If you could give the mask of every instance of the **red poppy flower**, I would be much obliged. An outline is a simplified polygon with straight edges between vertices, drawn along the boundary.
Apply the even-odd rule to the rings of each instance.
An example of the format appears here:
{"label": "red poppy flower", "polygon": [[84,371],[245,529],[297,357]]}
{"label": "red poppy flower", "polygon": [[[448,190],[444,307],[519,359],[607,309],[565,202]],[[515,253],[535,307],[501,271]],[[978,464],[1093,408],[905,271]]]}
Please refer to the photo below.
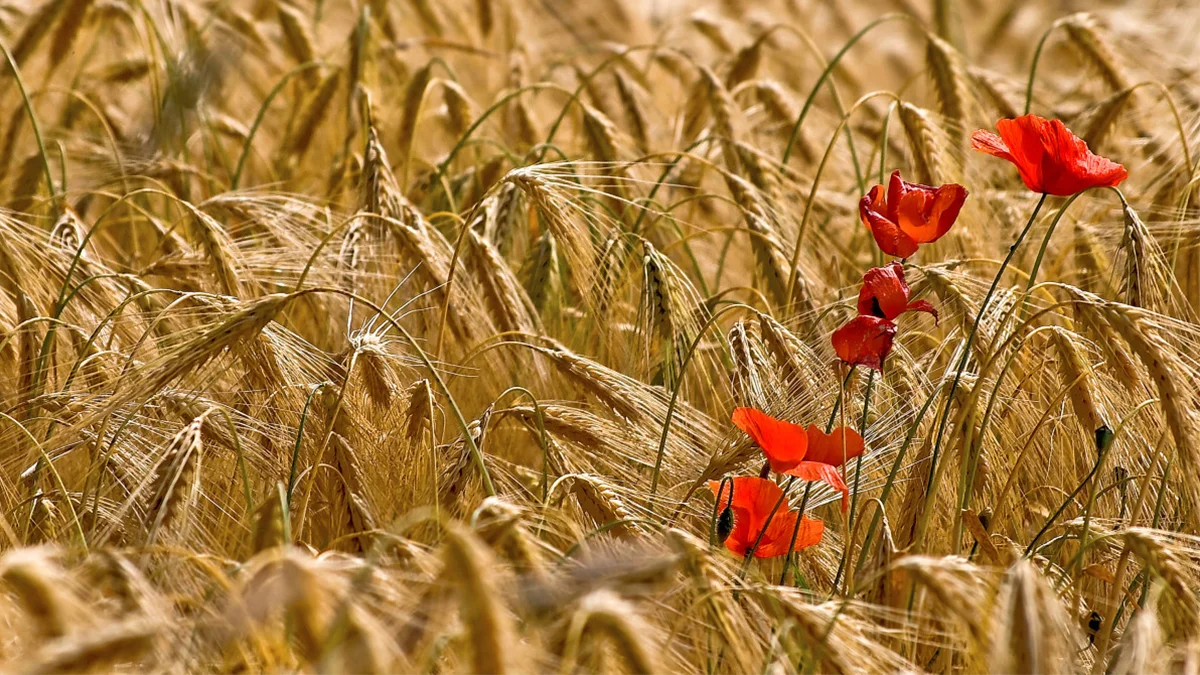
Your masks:
{"label": "red poppy flower", "polygon": [[[775,511],[754,554],[758,558],[777,557],[789,553],[789,545],[799,514],[790,509],[785,496],[776,511],[775,506],[783,494],[782,489],[772,481],[756,477],[735,477],[732,482],[733,493],[732,506],[735,517],[733,530],[724,543],[729,550],[742,557],[757,541],[771,512]],[[791,551],[797,551],[815,545],[822,540],[824,526],[822,521],[801,517],[800,528]],[[717,481],[710,481],[709,485],[715,496],[721,484]],[[721,497],[722,503],[718,508],[724,508],[729,492],[728,487]]]}
{"label": "red poppy flower", "polygon": [[734,424],[751,437],[764,453],[773,471],[781,474],[794,467],[804,459],[808,445],[808,437],[803,427],[771,416],[754,408],[742,407],[735,410],[732,417]]}
{"label": "red poppy flower", "polygon": [[893,320],[906,311],[916,311],[927,312],[933,315],[936,321],[938,315],[936,310],[928,301],[922,300],[909,302],[910,290],[906,282],[903,267],[897,260],[888,265],[871,269],[864,275],[858,301],[858,310],[859,314]]}
{"label": "red poppy flower", "polygon": [[880,249],[892,256],[907,258],[917,251],[918,245],[935,241],[944,235],[955,222],[968,194],[963,185],[947,184],[937,187],[903,181],[898,170],[892,173],[886,194],[882,185],[875,185],[860,201],[860,218],[871,232]]}
{"label": "red poppy flower", "polygon": [[865,448],[864,440],[858,432],[848,427],[840,427],[827,434],[815,425],[809,425],[807,429],[808,449],[805,459],[792,469],[786,472],[807,481],[819,481],[824,482],[842,493],[842,510],[846,512],[848,505],[849,489],[837,469],[847,461],[861,455]]}
{"label": "red poppy flower", "polygon": [[838,356],[843,362],[853,365],[862,365],[882,372],[882,364],[891,350],[893,340],[897,330],[896,325],[888,319],[867,315],[858,315],[832,333],[832,344]]}
{"label": "red poppy flower", "polygon": [[1027,115],[1014,119],[1003,119],[997,122],[998,135],[982,130],[975,131],[972,137],[972,147],[977,150],[1009,161],[1016,166],[1024,183],[1031,191],[1059,196],[1070,196],[1092,187],[1115,187],[1128,177],[1127,171],[1122,165],[1092,153],[1085,142],[1076,136],[1059,120],[1050,120],[1034,115]]}

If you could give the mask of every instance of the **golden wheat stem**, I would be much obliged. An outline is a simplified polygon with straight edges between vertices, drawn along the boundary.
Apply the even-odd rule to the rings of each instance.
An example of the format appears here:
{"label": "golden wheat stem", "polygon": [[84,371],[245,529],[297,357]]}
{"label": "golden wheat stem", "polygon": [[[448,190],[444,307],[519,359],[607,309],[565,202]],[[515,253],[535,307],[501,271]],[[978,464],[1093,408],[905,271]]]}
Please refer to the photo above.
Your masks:
{"label": "golden wheat stem", "polygon": [[[70,494],[59,472],[50,459],[41,443],[33,436],[22,423],[0,410],[0,417],[14,424],[29,441],[33,443],[39,454],[39,462],[44,466],[48,467],[63,498],[66,503],[82,549],[86,555],[88,546],[81,522],[70,498]],[[28,537],[28,522],[26,528],[26,541]]]}
{"label": "golden wheat stem", "polygon": [[[690,61],[690,57],[679,50],[657,44],[649,44],[630,47],[621,50],[605,59],[590,71],[579,78],[580,82],[574,91],[569,93],[568,101],[563,106],[555,120],[551,125],[543,142],[543,146],[549,147],[566,116],[572,104],[578,103],[580,97],[590,84],[594,78],[613,64],[629,58],[632,54],[647,50],[656,52],[662,50],[668,50],[683,56],[685,60]],[[543,149],[539,155],[537,162],[544,160],[546,149]]]}
{"label": "golden wheat stem", "polygon": [[461,134],[455,144],[443,160],[437,165],[437,169],[432,179],[431,184],[442,184],[445,179],[445,174],[452,162],[460,151],[466,146],[468,141],[473,134],[491,115],[504,107],[508,102],[525,93],[547,89],[562,92],[568,91],[556,84],[544,82],[540,82],[519,87],[508,92],[501,96],[473,122],[469,128]]}
{"label": "golden wheat stem", "polygon": [[[1003,509],[1006,505],[1006,498],[1015,482],[1018,475],[1018,471],[1027,453],[1030,449],[1037,433],[1053,413],[1053,408],[1070,395],[1072,390],[1081,385],[1089,374],[1081,373],[1074,379],[1066,383],[1058,392],[1026,437],[1026,442],[1016,454],[1008,478],[997,495],[993,511],[998,521],[1003,513]],[[1073,502],[1074,493],[1072,497],[1065,502],[1063,508]],[[1079,490],[1087,483],[1086,479],[1079,486]],[[1098,470],[1099,462],[1094,467],[1093,472]],[[1029,545],[1031,551],[1036,540]],[[1046,527],[1050,527],[1048,521]]]}
{"label": "golden wheat stem", "polygon": [[971,354],[971,349],[983,318],[992,297],[1017,250],[1035,223],[1048,195],[1043,192],[1027,223],[1009,250],[981,303],[962,350],[962,354],[955,368],[955,375],[947,395],[942,417],[938,429],[930,462],[930,482],[926,489],[925,504],[919,522],[915,541],[922,541],[925,529],[930,518],[936,498],[939,474],[937,470],[939,455],[955,393]]}
{"label": "golden wheat stem", "polygon": [[442,309],[439,324],[438,337],[433,356],[434,360],[439,359],[441,355],[452,301],[452,293],[455,275],[469,228],[466,224],[474,221],[479,206],[483,203],[481,199],[474,207],[467,218],[459,218],[454,214],[459,226],[459,231],[446,275],[443,281],[442,294],[443,298]]}

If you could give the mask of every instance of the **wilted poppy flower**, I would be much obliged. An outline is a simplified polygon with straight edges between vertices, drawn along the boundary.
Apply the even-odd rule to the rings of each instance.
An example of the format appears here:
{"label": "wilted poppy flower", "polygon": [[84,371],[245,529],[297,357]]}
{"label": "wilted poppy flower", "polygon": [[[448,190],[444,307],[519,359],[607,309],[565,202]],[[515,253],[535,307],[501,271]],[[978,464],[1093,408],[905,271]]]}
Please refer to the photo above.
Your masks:
{"label": "wilted poppy flower", "polygon": [[931,313],[937,320],[937,311],[928,301],[922,300],[909,302],[910,290],[906,282],[903,267],[897,260],[886,266],[873,268],[864,275],[857,306],[859,314],[873,316],[889,320],[893,320],[906,311],[918,311]]}
{"label": "wilted poppy flower", "polygon": [[786,473],[808,481],[819,481],[824,482],[842,493],[842,510],[847,511],[849,489],[837,470],[843,463],[862,454],[865,448],[864,440],[858,432],[848,427],[839,427],[827,434],[815,425],[809,425],[807,429],[808,449],[804,460]]}
{"label": "wilted poppy flower", "polygon": [[[799,514],[791,509],[785,496],[776,510],[775,506],[783,495],[782,489],[772,481],[756,477],[735,477],[732,482],[733,491],[732,508],[734,515],[734,528],[724,542],[725,546],[736,555],[743,556],[752,548],[766,525],[765,533],[754,552],[755,557],[764,558],[778,557],[790,553],[789,545]],[[790,550],[797,551],[819,543],[823,534],[823,522],[801,516],[800,528],[794,545]],[[715,496],[721,484],[717,481],[710,481],[709,485]],[[721,502],[728,498],[727,488]],[[773,509],[775,515],[766,523]]]}
{"label": "wilted poppy flower", "polygon": [[773,471],[783,473],[794,467],[804,459],[808,445],[808,438],[804,427],[776,418],[754,408],[742,407],[735,410],[732,417],[734,424],[751,437],[763,451]]}
{"label": "wilted poppy flower", "polygon": [[832,333],[832,344],[840,360],[851,365],[860,365],[877,370],[882,371],[882,364],[891,350],[893,340],[897,330],[896,325],[887,319],[869,315],[858,315]]}
{"label": "wilted poppy flower", "polygon": [[1016,166],[1024,183],[1031,191],[1059,196],[1070,196],[1092,187],[1115,187],[1128,177],[1127,171],[1122,165],[1092,153],[1085,142],[1076,136],[1059,120],[1050,120],[1034,115],[1027,115],[1014,119],[1003,119],[997,122],[998,135],[982,130],[975,131],[972,137],[972,147],[977,150],[1007,160]]}
{"label": "wilted poppy flower", "polygon": [[860,201],[860,216],[882,251],[896,257],[907,258],[917,251],[918,245],[935,241],[944,235],[955,222],[968,194],[961,185],[947,184],[937,187],[903,181],[898,170],[892,173],[886,194],[883,185],[875,185]]}

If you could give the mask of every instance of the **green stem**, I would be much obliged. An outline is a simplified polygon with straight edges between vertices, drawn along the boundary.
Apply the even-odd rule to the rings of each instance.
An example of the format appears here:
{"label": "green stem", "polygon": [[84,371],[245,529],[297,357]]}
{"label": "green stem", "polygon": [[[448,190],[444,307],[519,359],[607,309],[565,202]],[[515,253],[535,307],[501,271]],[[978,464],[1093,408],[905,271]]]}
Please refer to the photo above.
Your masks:
{"label": "green stem", "polygon": [[812,487],[814,481],[807,481],[796,521],[787,551],[783,569],[780,577],[779,584],[781,587],[785,582],[787,573],[794,557],[794,549],[806,510]]}
{"label": "green stem", "polygon": [[1023,114],[1028,115],[1031,107],[1032,95],[1035,77],[1037,69],[1043,49],[1047,40],[1050,35],[1064,20],[1060,19],[1052,23],[1050,27],[1043,33],[1035,49],[1032,61],[1026,91]]}
{"label": "green stem", "polygon": [[842,382],[840,388],[825,429],[825,434],[830,434],[839,411],[846,387],[857,366],[853,364]]}
{"label": "green stem", "polygon": [[955,368],[955,374],[948,393],[930,461],[930,471],[924,506],[914,541],[918,542],[922,541],[935,501],[939,475],[937,468],[942,443],[956,391],[967,363],[982,320],[993,296],[1007,268],[1016,252],[1036,221],[1038,215],[1049,194],[1043,193],[1025,226],[1011,247],[984,297],[962,350],[962,354]]}
{"label": "green stem", "polygon": [[[1084,486],[1089,484],[1100,469],[1109,450],[1114,444],[1117,437],[1129,421],[1143,409],[1156,402],[1158,399],[1148,399],[1137,406],[1120,421],[1114,431],[1105,439],[1103,444],[1099,449],[1097,461],[1089,473],[1064,501],[1052,516],[1046,521],[1027,547],[1024,555],[1028,558],[1036,549],[1037,545],[1041,538],[1050,528],[1057,519],[1073,501]],[[1081,539],[1081,546],[1085,543],[1087,527],[1085,523],[1084,534]],[[1088,512],[1095,495],[1094,491],[1089,497]]]}
{"label": "green stem", "polygon": [[1030,271],[1026,289],[1026,297],[1029,294],[1036,282],[1037,275],[1045,253],[1052,235],[1061,219],[1067,210],[1074,201],[1084,193],[1080,192],[1073,195],[1069,198],[1058,211],[1047,230],[1039,249],[1033,265]]}
{"label": "green stem", "polygon": [[721,500],[727,483],[729,486],[728,502],[725,508],[731,508],[733,500],[733,478],[727,475],[721,479],[714,503],[714,507],[710,523],[709,540],[710,547],[714,546],[715,540],[717,522],[721,511]]}
{"label": "green stem", "polygon": [[287,82],[294,76],[311,69],[324,65],[322,62],[312,61],[300,65],[285,74],[275,85],[264,100],[248,132],[245,140],[230,183],[230,191],[235,191],[238,187],[243,170],[251,149],[252,143],[270,105]]}
{"label": "green stem", "polygon": [[296,480],[299,456],[305,425],[312,402],[316,394],[331,383],[323,382],[315,386],[307,397],[299,420],[289,473],[289,477],[286,489],[286,503],[290,505]]}
{"label": "green stem", "polygon": [[38,146],[49,191],[52,198],[56,195],[55,186],[47,152],[38,120],[32,107],[31,100],[20,73],[17,63],[6,45],[0,40],[0,49],[6,58],[18,87]]}
{"label": "green stem", "polygon": [[[854,484],[851,497],[851,503],[847,523],[847,531],[848,539],[845,543],[842,557],[833,584],[833,588],[837,588],[843,572],[846,568],[853,542],[854,523],[860,486],[861,471],[865,451],[856,458]],[[859,429],[860,436],[865,437],[871,398],[876,371],[871,370],[864,398],[863,409],[860,420]]]}
{"label": "green stem", "polygon": [[734,303],[715,312],[701,327],[689,348],[681,364],[677,380],[672,387],[672,393],[665,416],[655,461],[648,500],[648,508],[653,514],[654,506],[654,499],[656,495],[669,432],[671,423],[677,404],[685,373],[700,342],[708,330],[721,316],[737,308],[742,308],[755,311],[752,307],[741,303]]}
{"label": "green stem", "polygon": [[908,450],[918,431],[920,424],[924,417],[938,397],[938,389],[934,389],[929,395],[925,403],[914,419],[903,443],[894,461],[880,496],[880,508],[876,510],[871,523],[868,528],[856,567],[856,572],[860,570],[865,561],[870,542],[880,522],[888,499],[894,487]]}
{"label": "green stem", "polygon": [[898,13],[890,13],[880,17],[869,23],[852,36],[833,58],[829,62],[822,72],[806,100],[791,130],[780,164],[787,165],[801,127],[810,109],[821,86],[848,51],[871,30],[884,23],[894,20],[900,19],[912,21],[912,17],[908,14]]}

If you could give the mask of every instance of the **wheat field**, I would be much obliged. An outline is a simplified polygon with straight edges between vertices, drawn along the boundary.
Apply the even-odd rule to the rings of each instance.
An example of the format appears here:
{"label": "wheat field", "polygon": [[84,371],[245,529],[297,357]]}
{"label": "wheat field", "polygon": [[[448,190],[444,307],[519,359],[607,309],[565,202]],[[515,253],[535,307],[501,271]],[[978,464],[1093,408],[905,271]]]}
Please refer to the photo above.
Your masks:
{"label": "wheat field", "polygon": [[[1168,0],[0,0],[0,667],[6,672],[1200,673],[1200,108],[1200,4]],[[854,316],[865,273],[890,261],[860,217],[860,199],[897,170],[912,183],[961,185],[969,195],[950,231],[898,264],[925,313],[894,318],[895,345],[879,369],[842,363],[831,336]],[[973,132],[1028,112],[1059,121],[1129,173],[1120,187],[1038,198],[1010,164],[971,150]],[[862,434],[865,452],[833,463],[848,492],[772,473],[761,448],[730,420],[747,407],[793,423]],[[788,492],[787,522],[822,522],[817,543],[730,552],[749,520],[732,509],[731,487],[761,476]]]}

